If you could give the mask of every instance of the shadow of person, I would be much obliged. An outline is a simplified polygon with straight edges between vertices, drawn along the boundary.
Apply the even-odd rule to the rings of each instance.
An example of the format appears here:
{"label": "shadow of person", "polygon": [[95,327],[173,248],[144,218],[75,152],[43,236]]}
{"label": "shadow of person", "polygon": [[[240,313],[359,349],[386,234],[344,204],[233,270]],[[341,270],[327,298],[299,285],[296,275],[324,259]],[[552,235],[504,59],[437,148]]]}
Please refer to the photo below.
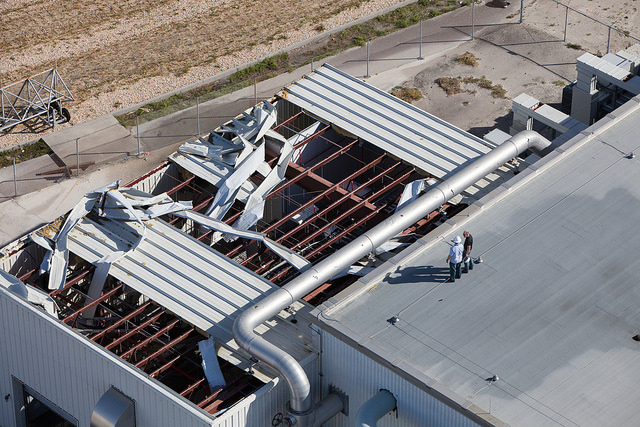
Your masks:
{"label": "shadow of person", "polygon": [[449,276],[449,268],[430,265],[424,266],[417,266],[399,267],[385,278],[385,281],[390,284],[428,283],[436,283],[445,281]]}

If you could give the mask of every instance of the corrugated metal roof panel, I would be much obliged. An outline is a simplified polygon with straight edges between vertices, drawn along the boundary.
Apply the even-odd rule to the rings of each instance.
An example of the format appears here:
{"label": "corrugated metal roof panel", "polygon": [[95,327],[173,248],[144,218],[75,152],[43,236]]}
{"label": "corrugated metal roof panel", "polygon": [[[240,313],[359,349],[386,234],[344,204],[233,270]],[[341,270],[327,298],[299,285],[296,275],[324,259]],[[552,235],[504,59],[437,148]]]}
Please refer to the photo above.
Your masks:
{"label": "corrugated metal roof panel", "polygon": [[[276,286],[185,233],[158,219],[144,221],[146,228],[146,238],[136,249],[112,264],[109,274],[161,305],[190,323],[215,337],[217,341],[233,351],[237,349],[231,331],[234,319],[255,300],[271,292]],[[126,251],[136,243],[141,232],[141,225],[134,221],[115,221],[94,215],[82,219],[69,234],[69,250],[92,264],[117,250]],[[285,335],[278,344],[287,348],[297,360],[304,360],[312,352],[309,340],[286,321],[277,318],[260,327],[257,333],[276,336]]]}
{"label": "corrugated metal roof panel", "polygon": [[325,65],[317,70],[285,88],[278,95],[312,114],[334,124],[348,132],[408,162],[434,176],[444,178],[461,165],[491,150],[490,146],[484,141],[434,116],[329,65]]}
{"label": "corrugated metal roof panel", "polygon": [[[272,284],[198,241],[157,219],[144,222],[147,228],[146,239],[133,251],[111,265],[110,274],[202,329],[216,336],[221,333],[230,334],[233,318],[254,299],[275,289]],[[118,250],[128,250],[139,238],[140,224],[134,221],[115,221],[102,218],[84,219],[69,233],[69,246],[71,251],[89,262],[94,263],[106,255]]]}

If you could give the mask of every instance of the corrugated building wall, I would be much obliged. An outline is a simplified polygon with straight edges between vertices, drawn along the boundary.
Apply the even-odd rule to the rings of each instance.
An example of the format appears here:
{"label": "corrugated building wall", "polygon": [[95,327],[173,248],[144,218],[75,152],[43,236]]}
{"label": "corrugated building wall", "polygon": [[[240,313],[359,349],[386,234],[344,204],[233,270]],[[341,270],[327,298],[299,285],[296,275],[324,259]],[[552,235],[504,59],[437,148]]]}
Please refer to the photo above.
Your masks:
{"label": "corrugated building wall", "polygon": [[[67,414],[76,419],[81,427],[89,426],[91,415],[97,401],[112,386],[116,388],[135,401],[137,427],[186,427],[195,426],[234,427],[271,425],[272,417],[279,412],[284,413],[289,396],[287,383],[276,380],[215,417],[207,414],[160,383],[148,377],[139,370],[44,313],[40,308],[33,306],[0,287],[0,396],[9,398],[0,400],[0,427],[16,427],[16,405],[20,406],[22,402],[15,402],[14,382],[19,381],[35,391]],[[308,364],[306,368],[311,378],[318,378],[318,358]]]}
{"label": "corrugated building wall", "polygon": [[382,417],[377,424],[378,427],[470,427],[480,425],[387,368],[326,331],[320,331],[322,343],[322,374],[326,386],[333,385],[349,396],[349,417],[339,414],[323,425],[327,427],[344,427],[353,425],[357,413],[360,407],[382,389],[389,390],[397,400],[397,412],[392,412]]}
{"label": "corrugated building wall", "polygon": [[0,384],[2,397],[11,396],[0,405],[0,426],[9,427],[16,425],[15,405],[22,402],[14,402],[13,378],[20,381],[77,420],[79,426],[89,426],[91,415],[96,403],[109,388],[113,386],[135,401],[137,426],[211,426],[213,421],[207,414],[185,401],[178,401],[172,392],[99,346],[94,344],[29,304],[14,296],[4,288],[0,288]]}
{"label": "corrugated building wall", "polygon": [[[278,383],[272,388],[265,387],[253,395],[246,398],[232,407],[217,419],[213,425],[216,427],[254,427],[271,426],[274,416],[279,413],[286,415],[287,404],[291,397],[288,385],[283,379],[278,378]],[[316,358],[303,367],[310,380],[312,389],[312,395],[315,401],[319,400],[318,394],[320,390],[319,369],[319,358]]]}

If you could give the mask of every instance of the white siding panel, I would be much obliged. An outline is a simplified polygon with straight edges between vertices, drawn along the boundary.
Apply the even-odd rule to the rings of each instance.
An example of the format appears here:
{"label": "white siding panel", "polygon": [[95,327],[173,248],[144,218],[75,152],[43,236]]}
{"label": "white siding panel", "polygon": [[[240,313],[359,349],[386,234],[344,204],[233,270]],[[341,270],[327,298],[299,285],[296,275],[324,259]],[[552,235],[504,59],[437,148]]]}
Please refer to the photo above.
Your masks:
{"label": "white siding panel", "polygon": [[[43,312],[14,296],[4,288],[0,289],[0,393],[3,397],[8,394],[13,395],[12,376],[23,382],[79,421],[79,426],[89,426],[90,417],[97,401],[112,384],[136,402],[136,414],[139,427],[211,426],[214,421],[210,416],[145,374],[50,317]],[[15,425],[13,396],[7,402],[2,401],[0,407],[0,427],[11,427]]]}
{"label": "white siding panel", "polygon": [[[286,414],[287,403],[290,399],[290,394],[288,385],[284,380],[278,378],[274,379],[275,385],[267,384],[253,395],[246,398],[232,407],[222,414],[217,417],[214,427],[253,427],[270,426],[275,414],[279,413]],[[319,390],[320,386],[319,367],[319,358],[315,358],[303,367],[311,382],[312,390]],[[313,396],[315,400],[318,396]]]}
{"label": "white siding panel", "polygon": [[[82,427],[89,426],[91,414],[96,403],[107,389],[112,385],[135,401],[138,427],[188,427],[192,426],[237,427],[269,426],[276,412],[286,413],[287,403],[290,399],[288,384],[275,378],[275,385],[269,384],[225,411],[215,416],[207,414],[137,369],[53,319],[37,308],[17,298],[2,288],[0,294],[0,395],[14,394],[12,387],[12,376],[29,386],[72,417],[76,418]],[[13,396],[8,403],[0,401],[0,427],[15,427]],[[306,363],[305,370],[310,378],[316,399],[320,388],[319,357]]]}
{"label": "white siding panel", "polygon": [[359,408],[382,389],[388,389],[397,399],[397,418],[395,413],[387,414],[379,420],[377,427],[444,427],[453,426],[472,427],[478,424],[390,370],[327,332],[322,331],[322,364],[325,386],[332,385],[346,393],[349,398],[349,417],[339,414],[323,425],[327,427],[344,427],[352,425]]}

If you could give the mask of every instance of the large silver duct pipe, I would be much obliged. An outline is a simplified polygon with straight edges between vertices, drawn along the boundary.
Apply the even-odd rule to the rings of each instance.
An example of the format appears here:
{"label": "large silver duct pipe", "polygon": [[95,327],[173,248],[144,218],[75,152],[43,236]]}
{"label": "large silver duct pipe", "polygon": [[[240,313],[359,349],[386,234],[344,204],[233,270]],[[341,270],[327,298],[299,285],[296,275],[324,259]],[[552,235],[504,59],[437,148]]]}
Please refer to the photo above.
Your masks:
{"label": "large silver duct pipe", "polygon": [[310,383],[303,369],[292,356],[253,332],[256,327],[324,283],[355,262],[372,252],[379,246],[445,203],[450,199],[529,148],[535,148],[541,151],[549,146],[550,142],[535,132],[531,131],[522,131],[488,153],[474,161],[459,172],[430,190],[413,202],[333,254],[243,312],[236,320],[233,326],[234,337],[239,346],[256,358],[276,369],[287,381],[291,392],[290,412],[298,418],[306,420],[316,418],[320,414],[313,414],[314,410],[310,394]]}
{"label": "large silver duct pipe", "polygon": [[395,409],[397,403],[395,398],[391,392],[383,389],[379,391],[376,395],[363,404],[358,411],[356,416],[355,427],[377,427],[377,421],[389,412]]}

